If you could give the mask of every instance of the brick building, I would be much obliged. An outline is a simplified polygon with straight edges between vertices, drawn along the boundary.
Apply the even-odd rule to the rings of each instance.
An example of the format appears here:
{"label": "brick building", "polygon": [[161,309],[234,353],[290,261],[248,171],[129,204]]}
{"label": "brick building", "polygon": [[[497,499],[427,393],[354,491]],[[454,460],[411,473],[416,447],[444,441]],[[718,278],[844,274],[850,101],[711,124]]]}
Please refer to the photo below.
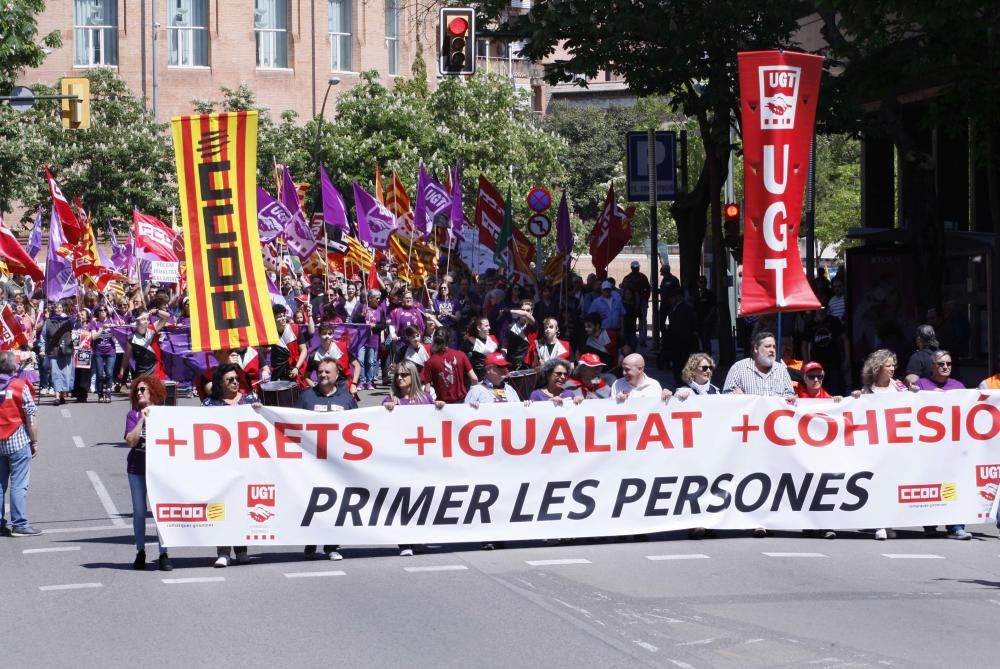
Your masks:
{"label": "brick building", "polygon": [[42,67],[25,73],[24,83],[56,83],[60,77],[73,76],[90,67],[114,67],[133,91],[157,102],[157,118],[163,123],[173,115],[191,113],[193,98],[218,99],[221,85],[233,88],[245,83],[255,93],[258,103],[276,115],[294,109],[303,119],[318,114],[331,75],[342,81],[332,92],[328,113],[335,104],[337,90],[345,90],[359,81],[359,72],[375,69],[390,86],[393,75],[407,76],[420,42],[433,79],[437,10],[433,4],[400,0],[129,0],[51,0],[37,20],[41,35],[57,29],[63,37],[63,47],[49,54]]}

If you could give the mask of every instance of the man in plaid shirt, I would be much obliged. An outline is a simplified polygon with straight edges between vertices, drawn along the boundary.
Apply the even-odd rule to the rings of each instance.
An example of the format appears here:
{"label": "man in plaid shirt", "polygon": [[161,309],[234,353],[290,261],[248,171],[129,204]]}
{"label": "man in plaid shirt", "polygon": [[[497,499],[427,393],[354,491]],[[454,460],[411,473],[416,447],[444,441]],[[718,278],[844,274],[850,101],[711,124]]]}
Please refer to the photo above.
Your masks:
{"label": "man in plaid shirt", "polygon": [[[30,384],[13,376],[16,371],[16,364],[13,351],[0,352],[0,536],[35,536],[42,533],[30,525],[26,515],[26,504],[32,458],[37,455],[37,433],[35,421],[36,408]],[[10,491],[11,511],[11,527],[6,526],[4,495],[8,487]]]}

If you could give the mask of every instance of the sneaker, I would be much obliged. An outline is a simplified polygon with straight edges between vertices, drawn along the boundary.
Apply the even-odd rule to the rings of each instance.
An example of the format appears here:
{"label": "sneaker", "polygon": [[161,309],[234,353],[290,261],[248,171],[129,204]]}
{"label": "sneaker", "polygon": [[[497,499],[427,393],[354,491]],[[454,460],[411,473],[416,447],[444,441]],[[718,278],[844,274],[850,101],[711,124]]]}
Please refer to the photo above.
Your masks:
{"label": "sneaker", "polygon": [[229,558],[226,556],[219,556],[215,562],[214,565],[215,568],[226,568],[229,564]]}
{"label": "sneaker", "polygon": [[343,559],[343,556],[336,550],[329,550],[326,555],[328,560],[335,561],[339,561]]}
{"label": "sneaker", "polygon": [[160,571],[168,572],[173,570],[173,566],[171,561],[167,553],[162,553],[159,555],[158,566]]}
{"label": "sneaker", "polygon": [[493,543],[492,542],[488,542],[481,545],[481,550],[487,551],[491,551],[495,549],[495,547]]}
{"label": "sneaker", "polygon": [[963,529],[960,528],[946,534],[948,538],[958,540],[969,540],[973,539],[972,534]]}
{"label": "sneaker", "polygon": [[763,538],[767,537],[767,529],[762,527],[758,527],[752,530],[752,536],[755,538]]}
{"label": "sneaker", "polygon": [[707,532],[706,528],[702,527],[697,527],[689,529],[688,534],[688,540],[700,540],[704,538]]}
{"label": "sneaker", "polygon": [[134,570],[144,570],[146,562],[146,554],[144,550],[141,550],[137,552],[134,562],[132,566]]}
{"label": "sneaker", "polygon": [[316,545],[308,545],[304,547],[303,555],[305,559],[311,559],[316,557]]}
{"label": "sneaker", "polygon": [[825,530],[823,533],[823,537],[826,539],[836,539],[837,536],[835,531],[831,530]]}
{"label": "sneaker", "polygon": [[16,527],[12,528],[11,536],[16,537],[38,536],[42,534],[41,530],[36,529],[29,525],[20,528]]}
{"label": "sneaker", "polygon": [[924,538],[936,538],[938,534],[937,528],[929,526],[924,528]]}
{"label": "sneaker", "polygon": [[404,548],[400,551],[400,556],[407,557],[413,556],[414,552],[412,548],[408,547]]}
{"label": "sneaker", "polygon": [[11,528],[5,524],[0,527],[0,536],[5,537],[11,537],[12,535]]}
{"label": "sneaker", "polygon": [[876,540],[883,541],[888,538],[888,533],[886,528],[880,528],[875,531],[874,537]]}
{"label": "sneaker", "polygon": [[246,551],[240,552],[235,552],[235,560],[236,564],[241,565],[245,565],[250,563],[250,559]]}

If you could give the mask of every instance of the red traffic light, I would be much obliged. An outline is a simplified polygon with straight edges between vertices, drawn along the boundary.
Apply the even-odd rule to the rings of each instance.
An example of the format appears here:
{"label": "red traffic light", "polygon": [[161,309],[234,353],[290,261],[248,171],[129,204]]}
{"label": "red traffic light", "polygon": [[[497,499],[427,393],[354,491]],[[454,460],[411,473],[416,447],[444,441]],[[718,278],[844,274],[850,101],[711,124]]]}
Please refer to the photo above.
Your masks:
{"label": "red traffic light", "polygon": [[740,215],[740,208],[738,204],[732,203],[724,205],[723,210],[724,217],[728,220],[737,220]]}
{"label": "red traffic light", "polygon": [[465,18],[459,17],[455,17],[447,23],[447,30],[450,35],[456,37],[461,36],[466,34],[469,28],[469,23]]}

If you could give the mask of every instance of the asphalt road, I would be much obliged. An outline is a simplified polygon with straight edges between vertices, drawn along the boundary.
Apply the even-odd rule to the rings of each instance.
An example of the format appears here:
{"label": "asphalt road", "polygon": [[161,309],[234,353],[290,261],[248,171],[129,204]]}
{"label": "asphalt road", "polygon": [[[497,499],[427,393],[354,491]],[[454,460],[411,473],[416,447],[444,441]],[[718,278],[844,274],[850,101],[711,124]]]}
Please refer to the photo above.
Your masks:
{"label": "asphalt road", "polygon": [[[900,532],[896,540],[876,543],[870,534],[841,532],[836,540],[808,539],[792,532],[757,540],[736,532],[697,542],[680,534],[652,535],[647,542],[612,541],[581,544],[526,543],[487,553],[472,545],[434,546],[412,558],[399,557],[396,547],[345,547],[343,561],[303,560],[300,549],[251,550],[252,564],[216,571],[211,549],[174,549],[174,572],[134,572],[130,506],[122,436],[127,403],[55,406],[46,397],[40,410],[41,451],[33,466],[28,515],[44,535],[33,538],[0,538],[0,629],[4,631],[3,667],[292,666],[321,662],[344,667],[893,667],[989,666],[995,659],[996,620],[1000,614],[1000,542],[992,525],[970,526],[977,538],[970,542],[923,538],[918,528]],[[366,392],[365,405],[382,401]],[[155,543],[147,548],[153,562]]]}

